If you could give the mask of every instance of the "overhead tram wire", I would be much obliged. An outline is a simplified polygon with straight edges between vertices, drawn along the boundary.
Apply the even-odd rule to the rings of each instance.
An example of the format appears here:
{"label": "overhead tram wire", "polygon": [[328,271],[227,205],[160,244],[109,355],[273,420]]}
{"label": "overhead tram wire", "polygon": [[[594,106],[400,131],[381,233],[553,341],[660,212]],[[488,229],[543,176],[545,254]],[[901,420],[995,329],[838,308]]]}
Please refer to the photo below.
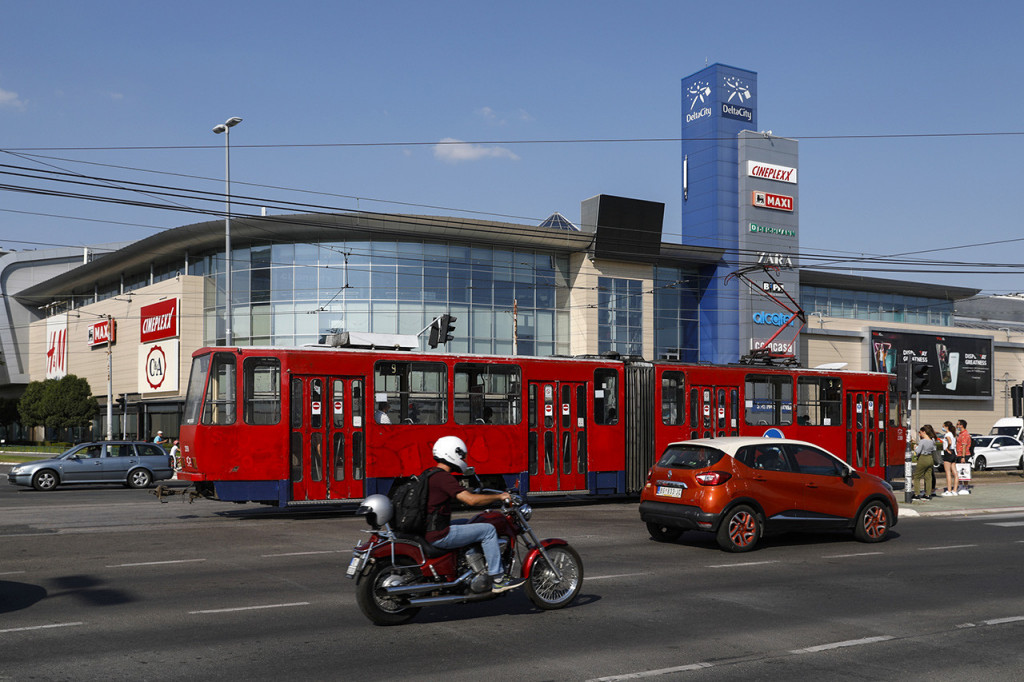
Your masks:
{"label": "overhead tram wire", "polygon": [[[3,164],[0,168],[13,168],[30,171],[34,175],[4,171],[0,173],[53,182],[68,182],[118,191],[137,191],[148,196],[169,196],[182,199],[220,202],[222,196],[218,193],[104,178],[96,178],[78,173],[42,171]],[[277,210],[300,210],[313,213],[333,214],[338,213],[353,213],[376,215],[394,222],[406,222],[410,224],[435,223],[457,226],[471,226],[481,232],[496,229],[450,217],[417,216],[415,223],[391,213],[359,211],[337,207],[282,201],[270,201],[257,197],[237,195],[238,203],[252,207],[271,207]],[[214,216],[224,215],[219,211],[211,211],[185,206],[174,202],[175,207],[103,197],[97,197],[66,192],[47,191],[36,188],[10,185],[0,185],[2,189],[70,198],[75,198],[137,206],[147,208],[161,208]],[[820,268],[827,267],[849,269],[853,263],[877,263],[893,264],[892,270],[908,271],[904,265],[918,265],[918,261],[899,261],[887,256],[869,257],[862,255],[845,259],[837,259],[833,256],[824,257],[805,252],[800,254],[800,258],[805,261],[817,258],[831,262],[804,266],[808,268]],[[1016,268],[1011,264],[965,264],[978,267]],[[990,270],[967,271],[962,274],[1001,274]],[[264,219],[274,221],[278,216],[245,216],[250,220]],[[1001,240],[978,245],[986,245],[1024,240],[1019,238],[1012,240]],[[961,245],[928,250],[935,251],[965,248]],[[877,272],[891,270],[884,268],[860,268],[866,271]],[[57,177],[47,177],[38,173],[46,173]],[[956,261],[946,263],[951,266],[957,265]],[[624,246],[630,240],[622,240]],[[76,178],[68,181],[67,176]],[[138,187],[148,188],[141,191]]]}

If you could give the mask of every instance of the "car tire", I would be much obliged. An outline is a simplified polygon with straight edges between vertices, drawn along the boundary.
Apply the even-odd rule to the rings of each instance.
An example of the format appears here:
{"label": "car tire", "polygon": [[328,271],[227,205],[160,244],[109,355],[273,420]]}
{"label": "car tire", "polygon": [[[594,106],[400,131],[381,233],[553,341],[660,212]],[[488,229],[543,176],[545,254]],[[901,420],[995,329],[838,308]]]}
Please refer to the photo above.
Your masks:
{"label": "car tire", "polygon": [[56,472],[50,469],[42,469],[34,474],[31,480],[32,487],[38,491],[47,491],[55,489],[59,483],[59,478]]}
{"label": "car tire", "polygon": [[126,485],[131,488],[139,489],[148,487],[152,482],[152,475],[147,469],[135,469],[129,472],[126,482]]}
{"label": "car tire", "polygon": [[719,546],[724,550],[736,553],[750,551],[758,544],[762,531],[762,523],[756,511],[748,505],[739,505],[728,511],[723,517],[716,536]]}
{"label": "car tire", "polygon": [[985,457],[981,455],[977,455],[972,466],[973,471],[985,471],[987,468],[987,462]]}
{"label": "car tire", "polygon": [[880,542],[886,539],[891,526],[892,514],[891,509],[881,501],[875,500],[869,502],[859,511],[855,521],[854,536],[859,541],[869,543]]}
{"label": "car tire", "polygon": [[1017,467],[1018,470],[1024,470],[1024,455],[1023,454],[1021,458],[1018,462]]}
{"label": "car tire", "polygon": [[654,540],[660,542],[674,542],[684,533],[683,529],[656,523],[649,522],[646,524],[650,537]]}

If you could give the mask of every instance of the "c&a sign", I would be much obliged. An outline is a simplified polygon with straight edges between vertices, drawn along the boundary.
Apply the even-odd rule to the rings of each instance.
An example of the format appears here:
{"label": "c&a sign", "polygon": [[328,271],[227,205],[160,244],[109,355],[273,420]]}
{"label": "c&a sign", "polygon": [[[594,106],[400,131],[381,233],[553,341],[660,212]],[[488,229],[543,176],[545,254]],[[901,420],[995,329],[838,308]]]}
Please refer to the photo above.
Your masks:
{"label": "c&a sign", "polygon": [[174,339],[139,345],[138,364],[138,392],[142,394],[171,391],[177,391],[179,386],[179,341]]}

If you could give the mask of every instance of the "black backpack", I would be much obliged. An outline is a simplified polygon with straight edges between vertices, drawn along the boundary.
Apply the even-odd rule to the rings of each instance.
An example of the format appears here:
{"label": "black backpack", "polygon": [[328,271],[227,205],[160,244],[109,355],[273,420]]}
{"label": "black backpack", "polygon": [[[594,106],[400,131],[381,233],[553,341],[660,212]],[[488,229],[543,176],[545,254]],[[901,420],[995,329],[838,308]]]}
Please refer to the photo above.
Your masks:
{"label": "black backpack", "polygon": [[399,532],[419,535],[423,535],[427,529],[427,507],[429,492],[429,478],[434,474],[442,470],[436,467],[432,467],[393,488],[389,495],[394,508],[393,518],[391,522],[392,528]]}

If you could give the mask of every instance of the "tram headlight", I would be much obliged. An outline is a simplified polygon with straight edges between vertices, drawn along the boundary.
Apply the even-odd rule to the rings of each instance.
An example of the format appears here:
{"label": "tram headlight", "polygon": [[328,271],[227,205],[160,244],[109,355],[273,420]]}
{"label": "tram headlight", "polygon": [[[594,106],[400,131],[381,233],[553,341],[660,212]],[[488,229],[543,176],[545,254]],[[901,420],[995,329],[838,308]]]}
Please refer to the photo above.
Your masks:
{"label": "tram headlight", "polygon": [[528,504],[524,503],[519,507],[519,511],[525,520],[529,521],[532,515],[532,507]]}

